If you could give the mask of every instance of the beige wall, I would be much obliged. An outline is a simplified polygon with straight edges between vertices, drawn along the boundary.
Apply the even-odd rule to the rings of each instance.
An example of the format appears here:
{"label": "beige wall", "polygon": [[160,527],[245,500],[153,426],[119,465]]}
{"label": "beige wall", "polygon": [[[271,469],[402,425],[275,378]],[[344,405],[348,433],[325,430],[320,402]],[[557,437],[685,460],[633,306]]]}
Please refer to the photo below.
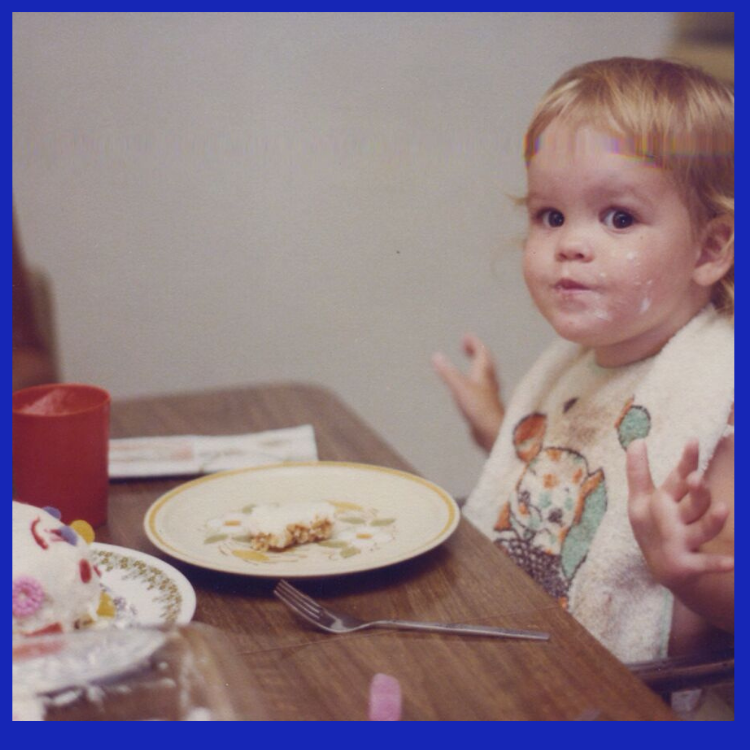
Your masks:
{"label": "beige wall", "polygon": [[453,406],[429,367],[430,354],[439,347],[458,359],[460,335],[473,329],[498,352],[507,393],[552,335],[526,298],[515,248],[523,223],[507,196],[524,191],[521,139],[536,100],[563,70],[584,60],[621,54],[652,56],[664,53],[673,27],[667,13],[321,14],[109,14],[14,13],[14,193],[27,258],[49,271],[54,281],[64,377],[100,383],[118,397],[272,380],[316,381],[333,389],[380,431],[420,472],[458,495],[469,492],[483,458],[470,444]]}

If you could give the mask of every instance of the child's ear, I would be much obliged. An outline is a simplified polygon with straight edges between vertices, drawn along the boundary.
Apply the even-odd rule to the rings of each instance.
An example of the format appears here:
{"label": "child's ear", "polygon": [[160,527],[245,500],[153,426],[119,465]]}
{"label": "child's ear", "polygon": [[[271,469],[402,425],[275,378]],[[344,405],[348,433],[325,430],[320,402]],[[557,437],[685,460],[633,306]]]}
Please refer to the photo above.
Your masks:
{"label": "child's ear", "polygon": [[726,216],[719,216],[710,221],[703,230],[700,252],[693,274],[693,279],[699,286],[710,287],[722,279],[732,267],[734,262],[734,244],[733,240],[734,228],[732,217]]}

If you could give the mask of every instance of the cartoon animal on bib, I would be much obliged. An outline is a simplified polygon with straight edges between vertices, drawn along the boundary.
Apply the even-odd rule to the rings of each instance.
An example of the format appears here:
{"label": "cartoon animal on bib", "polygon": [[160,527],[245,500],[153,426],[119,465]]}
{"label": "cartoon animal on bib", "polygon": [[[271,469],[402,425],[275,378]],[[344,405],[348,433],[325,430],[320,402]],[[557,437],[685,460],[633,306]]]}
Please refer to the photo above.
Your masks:
{"label": "cartoon animal on bib", "polygon": [[546,415],[534,413],[520,421],[514,431],[514,446],[517,455],[526,465],[513,494],[501,508],[495,529],[499,534],[495,541],[528,573],[564,606],[573,577],[585,558],[594,535],[607,507],[606,483],[603,470],[590,471],[586,458],[577,451],[557,446],[544,447],[543,442],[547,424]]}

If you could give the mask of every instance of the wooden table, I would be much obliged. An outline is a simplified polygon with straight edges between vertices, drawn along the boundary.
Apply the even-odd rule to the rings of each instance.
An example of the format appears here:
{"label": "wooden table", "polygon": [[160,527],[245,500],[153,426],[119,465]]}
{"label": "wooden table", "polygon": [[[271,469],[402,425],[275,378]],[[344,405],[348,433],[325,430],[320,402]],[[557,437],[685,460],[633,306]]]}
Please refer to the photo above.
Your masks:
{"label": "wooden table", "polygon": [[[134,548],[167,560],[185,574],[197,592],[196,621],[215,626],[228,634],[262,706],[260,715],[271,720],[366,720],[369,684],[376,672],[396,676],[403,687],[405,720],[573,720],[596,712],[596,718],[618,720],[670,720],[676,718],[663,703],[467,521],[462,520],[456,533],[444,545],[416,559],[376,571],[304,582],[299,586],[321,600],[365,618],[391,617],[473,623],[550,631],[549,643],[379,630],[345,635],[331,635],[308,628],[272,596],[273,580],[212,572],[171,560],[147,541],[142,520],[152,501],[184,480],[151,479],[114,482],[111,487],[108,525],[97,530],[97,540]],[[306,424],[313,424],[320,459],[362,462],[411,471],[411,467],[330,391],[308,385],[282,384],[115,402],[112,411],[112,437],[182,434],[236,434]]]}

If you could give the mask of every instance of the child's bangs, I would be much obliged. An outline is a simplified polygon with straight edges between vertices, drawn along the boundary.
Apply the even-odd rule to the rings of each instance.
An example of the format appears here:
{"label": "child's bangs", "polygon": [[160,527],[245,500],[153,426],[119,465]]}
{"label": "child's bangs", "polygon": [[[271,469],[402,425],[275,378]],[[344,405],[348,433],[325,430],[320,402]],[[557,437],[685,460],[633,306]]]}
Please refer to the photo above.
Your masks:
{"label": "child's bangs", "polygon": [[675,177],[681,182],[701,162],[717,160],[733,170],[734,141],[733,97],[728,90],[700,73],[665,61],[655,61],[653,65],[644,65],[642,60],[615,59],[588,64],[574,70],[555,85],[539,106],[528,131],[525,146],[525,156],[527,163],[537,151],[541,134],[552,121],[559,118],[574,126],[589,125],[610,133],[620,140],[624,153],[647,160],[676,173]]}
{"label": "child's bangs", "polygon": [[[538,152],[541,135],[552,121],[560,121],[573,128],[588,126],[612,135],[624,155],[628,155],[643,159],[668,169],[676,159],[715,155],[714,144],[700,133],[686,132],[683,123],[676,121],[675,107],[658,103],[642,101],[634,103],[623,97],[612,96],[592,98],[575,98],[539,112],[528,131],[524,143],[526,163]],[[726,144],[723,150],[730,154],[732,144]]]}

